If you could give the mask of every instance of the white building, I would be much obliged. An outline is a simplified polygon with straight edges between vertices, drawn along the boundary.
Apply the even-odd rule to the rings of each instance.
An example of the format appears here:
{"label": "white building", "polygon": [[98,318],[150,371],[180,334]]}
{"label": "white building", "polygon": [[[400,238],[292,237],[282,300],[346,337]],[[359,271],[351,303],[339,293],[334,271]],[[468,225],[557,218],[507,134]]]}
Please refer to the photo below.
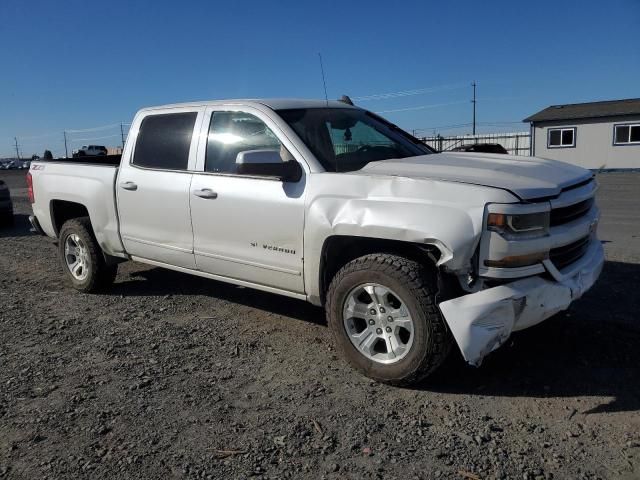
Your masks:
{"label": "white building", "polygon": [[539,157],[555,159],[592,169],[621,169],[640,168],[640,99],[620,100],[561,105],[553,105],[525,119],[531,126],[531,154]]}

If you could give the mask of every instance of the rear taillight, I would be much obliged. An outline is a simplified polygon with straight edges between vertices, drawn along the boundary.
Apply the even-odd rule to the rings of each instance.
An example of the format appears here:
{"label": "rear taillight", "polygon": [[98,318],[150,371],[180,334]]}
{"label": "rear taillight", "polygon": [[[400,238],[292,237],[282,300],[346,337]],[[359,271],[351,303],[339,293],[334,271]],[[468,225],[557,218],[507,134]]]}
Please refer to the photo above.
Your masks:
{"label": "rear taillight", "polygon": [[31,204],[35,203],[34,191],[33,186],[32,176],[30,172],[28,172],[26,176],[27,188],[28,197],[29,201]]}

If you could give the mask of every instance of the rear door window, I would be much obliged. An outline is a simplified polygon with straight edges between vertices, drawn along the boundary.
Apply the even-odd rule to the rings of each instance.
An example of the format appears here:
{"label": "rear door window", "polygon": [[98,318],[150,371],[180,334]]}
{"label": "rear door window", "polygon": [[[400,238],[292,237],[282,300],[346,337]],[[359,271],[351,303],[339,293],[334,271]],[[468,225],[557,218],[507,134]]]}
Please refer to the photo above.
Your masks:
{"label": "rear door window", "polygon": [[141,167],[168,170],[186,170],[188,166],[189,153],[197,112],[150,115],[144,118],[140,126],[132,163]]}

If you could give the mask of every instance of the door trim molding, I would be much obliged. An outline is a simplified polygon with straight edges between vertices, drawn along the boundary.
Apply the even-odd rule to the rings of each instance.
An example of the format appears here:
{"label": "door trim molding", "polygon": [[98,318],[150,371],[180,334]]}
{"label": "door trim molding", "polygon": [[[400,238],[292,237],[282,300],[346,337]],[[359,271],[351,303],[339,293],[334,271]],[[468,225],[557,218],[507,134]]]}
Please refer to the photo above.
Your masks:
{"label": "door trim molding", "polygon": [[246,287],[251,288],[302,300],[308,301],[307,295],[264,285],[236,279],[219,275],[212,274],[205,272],[168,264],[161,262],[147,259],[132,255],[130,260],[184,273],[220,281]]}
{"label": "door trim molding", "polygon": [[250,266],[265,269],[279,272],[297,276],[301,276],[301,271],[283,268],[245,260],[234,258],[216,254],[208,253],[196,250],[194,253],[196,256],[196,265],[197,263],[197,256],[200,255],[206,257],[217,259]]}
{"label": "door trim molding", "polygon": [[122,239],[151,246],[163,248],[186,253],[193,254],[193,250],[166,244],[140,239],[126,235],[122,235]]}

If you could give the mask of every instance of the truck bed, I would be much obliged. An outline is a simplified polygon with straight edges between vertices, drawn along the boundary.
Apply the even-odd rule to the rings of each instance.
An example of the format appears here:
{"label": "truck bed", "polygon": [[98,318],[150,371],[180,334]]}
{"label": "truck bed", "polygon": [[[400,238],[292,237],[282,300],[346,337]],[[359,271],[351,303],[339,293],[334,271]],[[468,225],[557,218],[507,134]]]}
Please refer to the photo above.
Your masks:
{"label": "truck bed", "polygon": [[112,156],[93,156],[32,161],[30,170],[35,198],[33,210],[43,231],[50,237],[57,237],[60,225],[56,218],[64,218],[66,209],[84,208],[91,220],[95,235],[102,249],[107,253],[116,256],[124,252],[119,235],[115,193],[115,185],[119,165],[120,155]]}
{"label": "truck bed", "polygon": [[39,159],[38,162],[57,163],[70,163],[94,165],[102,165],[119,166],[122,155],[100,155],[98,156],[93,156],[65,157],[50,159]]}

